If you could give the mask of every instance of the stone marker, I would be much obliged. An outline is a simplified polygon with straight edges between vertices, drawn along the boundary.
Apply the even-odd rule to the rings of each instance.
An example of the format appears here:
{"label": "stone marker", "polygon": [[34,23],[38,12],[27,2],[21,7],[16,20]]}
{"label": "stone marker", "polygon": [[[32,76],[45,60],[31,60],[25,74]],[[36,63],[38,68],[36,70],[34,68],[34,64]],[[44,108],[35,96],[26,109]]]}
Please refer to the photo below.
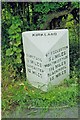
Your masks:
{"label": "stone marker", "polygon": [[66,29],[60,29],[58,30],[47,30],[35,31],[31,31],[23,32],[22,35],[23,40],[23,44],[25,59],[25,63],[27,78],[32,85],[43,90],[43,91],[47,91],[49,85],[56,85],[60,83],[63,80],[69,76],[69,43],[68,30]]}

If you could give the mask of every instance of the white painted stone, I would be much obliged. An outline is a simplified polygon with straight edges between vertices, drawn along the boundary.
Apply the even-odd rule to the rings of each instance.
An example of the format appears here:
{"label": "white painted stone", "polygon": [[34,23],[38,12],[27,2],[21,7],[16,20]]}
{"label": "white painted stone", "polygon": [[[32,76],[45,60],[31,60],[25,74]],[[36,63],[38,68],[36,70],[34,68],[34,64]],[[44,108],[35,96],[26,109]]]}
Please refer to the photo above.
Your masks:
{"label": "white painted stone", "polygon": [[66,29],[60,29],[58,30],[47,30],[35,31],[31,31],[23,32],[22,35],[23,40],[23,44],[25,59],[25,63],[27,78],[32,85],[38,88],[38,87],[44,91],[47,91],[49,84],[53,85],[57,85],[58,84],[63,80],[69,76],[69,43],[68,30]]}

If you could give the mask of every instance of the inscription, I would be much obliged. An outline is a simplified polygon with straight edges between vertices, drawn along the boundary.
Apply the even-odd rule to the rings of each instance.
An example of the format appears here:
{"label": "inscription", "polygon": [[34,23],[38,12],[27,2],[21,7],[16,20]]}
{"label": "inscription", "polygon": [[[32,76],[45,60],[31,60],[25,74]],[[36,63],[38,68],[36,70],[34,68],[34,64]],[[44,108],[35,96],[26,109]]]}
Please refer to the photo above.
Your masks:
{"label": "inscription", "polygon": [[42,68],[42,59],[32,55],[26,54],[27,63],[27,67],[28,73],[30,73],[40,78],[42,78],[42,74],[44,71]]}
{"label": "inscription", "polygon": [[67,46],[65,46],[61,48],[60,49],[49,52],[46,54],[46,57],[51,56],[54,54],[60,53],[60,52],[65,50],[69,47]]}
{"label": "inscription", "polygon": [[66,72],[67,66],[66,68],[67,62],[66,61],[68,57],[67,52],[67,50],[68,46],[64,46],[66,47],[63,47],[57,50],[53,51],[50,52],[46,54],[47,59],[48,57],[48,61],[44,66],[47,71],[48,71],[47,75],[50,81],[54,80],[54,79],[59,77],[65,74],[66,74],[67,70]]}
{"label": "inscription", "polygon": [[32,35],[33,37],[36,36],[34,37],[41,36],[51,36],[55,35],[56,37],[57,33],[55,32],[53,33],[33,33]]}
{"label": "inscription", "polygon": [[47,76],[49,80],[49,81],[53,81],[54,79],[59,77],[65,74],[66,74],[67,71],[65,70],[67,69],[66,65],[67,65],[66,61],[68,57],[67,52],[67,50],[68,46],[64,46],[66,47],[63,47],[57,50],[49,52],[46,54],[46,60],[47,60],[46,64],[43,65],[42,63],[42,59],[38,57],[28,54],[26,54],[27,63],[27,67],[28,73],[30,73],[40,78],[42,78],[42,76],[44,72],[44,70],[47,70]]}

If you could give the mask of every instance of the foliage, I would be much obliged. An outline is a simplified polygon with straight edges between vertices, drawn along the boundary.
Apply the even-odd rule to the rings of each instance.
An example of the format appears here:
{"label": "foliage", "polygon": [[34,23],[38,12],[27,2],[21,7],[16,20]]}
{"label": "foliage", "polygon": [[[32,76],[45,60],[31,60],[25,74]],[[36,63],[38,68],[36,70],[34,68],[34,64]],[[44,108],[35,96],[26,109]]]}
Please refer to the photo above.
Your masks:
{"label": "foliage", "polygon": [[[60,9],[64,9],[62,8],[64,7],[68,4],[65,2],[56,2],[52,3],[52,2],[47,3],[49,2],[45,2],[43,3],[35,4],[34,9],[33,7],[34,13],[36,13],[36,16],[38,17],[35,17],[36,21],[37,25],[36,23],[37,29],[43,29],[44,28],[43,23],[45,23],[47,19],[48,19],[47,14],[52,13],[54,10],[54,14],[56,11],[62,10]],[[36,20],[36,18],[37,18],[37,19]],[[33,28],[34,30],[34,27]],[[47,27],[47,29],[48,29],[48,28]],[[34,16],[35,16],[35,15],[34,15]]]}
{"label": "foliage", "polygon": [[12,57],[13,61],[14,59],[13,63],[17,65],[17,64],[22,62],[21,59],[21,50],[19,46],[20,46],[21,42],[21,27],[20,29],[21,23],[22,21],[16,16],[12,18],[12,24],[9,29],[8,31],[9,37],[9,46],[10,46],[6,51],[6,56],[8,56]]}
{"label": "foliage", "polygon": [[52,5],[51,1],[50,3],[46,2],[44,3],[36,4],[34,7],[34,11],[37,12],[39,12],[43,14],[43,13],[46,14],[49,12],[54,10],[55,11],[59,9],[68,3],[64,2],[57,3],[59,2],[56,3],[55,1]]}
{"label": "foliage", "polygon": [[[79,66],[80,59],[78,58],[79,54],[78,50],[79,44],[79,35],[78,37],[79,31],[79,24],[76,20],[75,16],[76,16],[78,21],[78,16],[74,15],[79,6],[78,2],[71,2],[73,3],[67,2],[51,2],[29,3],[21,3],[16,2],[12,4],[11,2],[3,2],[2,5],[2,105],[3,115],[15,109],[18,107],[22,108],[27,107],[27,109],[31,108],[32,107],[41,107],[47,109],[50,107],[63,106],[63,105],[70,106],[76,105],[77,103],[78,89],[77,91],[78,83],[78,78],[80,73],[78,64]],[[23,31],[34,30],[36,30],[44,28],[43,22],[44,23],[45,23],[47,19],[47,15],[50,14],[57,12],[64,11],[62,10],[67,10],[68,7],[74,7],[74,11],[73,12],[74,14],[70,13],[68,15],[57,18],[56,20],[60,24],[56,24],[61,28],[66,28],[69,30],[70,44],[70,65],[71,73],[70,77],[72,77],[68,80],[64,80],[64,81],[61,85],[57,86],[55,86],[48,91],[50,92],[45,93],[33,87],[28,83],[27,82],[25,77],[24,56],[22,44],[22,40],[21,35]],[[51,29],[49,25],[47,29]],[[54,28],[56,29],[56,27],[54,24]]]}
{"label": "foliage", "polygon": [[[21,108],[33,108],[38,107],[43,108],[47,110],[49,109],[49,107],[67,106],[73,106],[77,104],[77,100],[78,92],[77,88],[78,86],[77,82],[78,78],[76,76],[75,71],[73,77],[74,78],[68,79],[70,80],[65,80],[61,85],[53,87],[52,89],[45,93],[45,92],[38,90],[30,85],[31,84],[27,83],[27,81],[22,82],[20,81],[16,82],[16,84],[10,83],[12,84],[9,84],[2,96],[3,99],[2,106],[4,112],[6,111],[10,112],[10,109],[13,108],[13,110],[17,107],[19,106]],[[24,81],[24,78],[23,79]]]}
{"label": "foliage", "polygon": [[[64,23],[64,28],[67,28],[69,31],[69,39],[70,43],[69,41],[70,45],[70,64],[72,70],[75,65],[76,67],[76,64],[75,64],[77,61],[79,57],[79,50],[78,52],[79,48],[79,24],[76,24],[76,23],[73,18],[73,15],[71,14],[69,14],[66,20],[65,18],[64,20],[64,16],[62,19],[63,25]],[[65,21],[66,21],[66,22],[65,23]],[[74,59],[73,60],[73,58],[74,58]],[[75,61],[76,61],[76,62],[75,63]]]}
{"label": "foliage", "polygon": [[[12,16],[10,12],[9,12],[6,8],[2,10],[2,21],[3,19],[2,26],[2,32],[3,30],[2,39],[2,46],[3,52],[2,50],[3,57],[2,55],[3,59],[1,60],[3,60],[5,56],[9,59],[8,62],[9,62],[8,64],[12,63],[10,64],[15,68],[16,72],[18,68],[18,71],[20,68],[20,71],[23,67],[22,58],[22,47],[21,34],[22,32],[21,27],[23,24],[23,23],[19,16]],[[5,22],[6,24],[6,25],[4,24]],[[6,16],[5,14],[6,12]],[[5,43],[5,47],[4,45]],[[4,18],[5,17],[7,18]]]}
{"label": "foliage", "polygon": [[80,8],[80,4],[79,6],[80,3],[78,2],[72,2],[72,5],[76,8]]}

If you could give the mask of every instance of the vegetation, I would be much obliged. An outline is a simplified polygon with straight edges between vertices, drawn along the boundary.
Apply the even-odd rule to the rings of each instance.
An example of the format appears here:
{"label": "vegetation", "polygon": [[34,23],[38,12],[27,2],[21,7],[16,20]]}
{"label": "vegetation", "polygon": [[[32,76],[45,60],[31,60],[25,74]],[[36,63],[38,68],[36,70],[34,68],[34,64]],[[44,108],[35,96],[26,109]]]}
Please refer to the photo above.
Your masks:
{"label": "vegetation", "polygon": [[[7,114],[18,107],[20,108],[24,108],[26,107],[28,109],[34,107],[40,107],[48,109],[50,107],[63,106],[61,105],[71,106],[76,105],[78,100],[78,78],[80,73],[79,70],[79,65],[80,61],[79,54],[78,48],[79,50],[79,3],[77,2],[42,2],[38,3],[36,2],[32,3],[28,2],[25,3],[21,2],[2,2],[2,54],[2,104],[2,114],[3,116]],[[44,29],[57,29],[59,28],[66,28],[69,30],[70,44],[70,79],[68,80],[64,80],[64,82],[58,86],[54,86],[54,88],[53,88],[46,93],[39,90],[31,86],[26,79],[25,70],[24,57],[22,40],[21,36],[23,31],[41,30]]]}

